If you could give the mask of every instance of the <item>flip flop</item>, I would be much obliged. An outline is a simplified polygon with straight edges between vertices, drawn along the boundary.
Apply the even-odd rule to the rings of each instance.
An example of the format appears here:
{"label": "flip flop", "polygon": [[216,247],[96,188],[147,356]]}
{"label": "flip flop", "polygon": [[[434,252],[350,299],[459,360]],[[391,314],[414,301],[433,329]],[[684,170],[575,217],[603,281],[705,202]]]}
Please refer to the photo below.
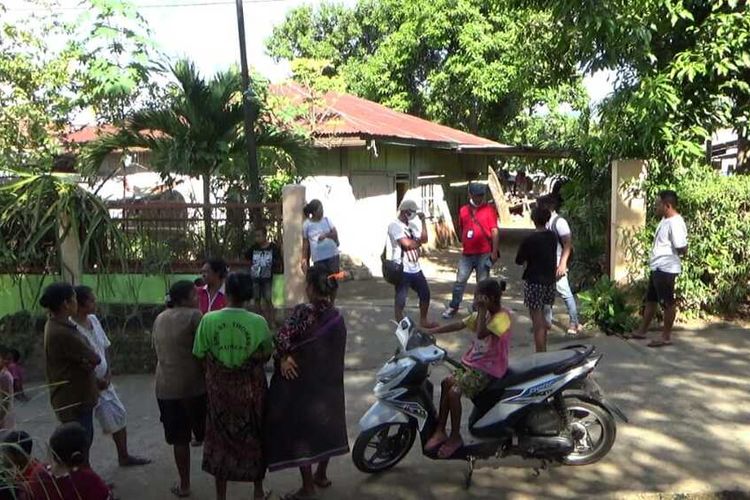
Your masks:
{"label": "flip flop", "polygon": [[446,444],[442,445],[438,452],[438,457],[442,459],[447,459],[454,455],[464,445],[463,441],[459,441],[456,445],[450,446]]}
{"label": "flip flop", "polygon": [[633,339],[640,340],[644,340],[648,338],[646,335],[636,334],[625,334],[627,335],[623,335],[623,338],[627,340]]}
{"label": "flip flop", "polygon": [[317,487],[325,489],[330,487],[332,484],[331,480],[327,478],[324,479],[314,478],[314,482]]}
{"label": "flip flop", "polygon": [[283,496],[281,500],[316,500],[318,499],[317,495],[302,495],[298,492],[294,492]]}
{"label": "flip flop", "polygon": [[130,467],[146,465],[153,463],[151,460],[146,458],[134,456],[129,456],[124,463],[119,463],[119,467]]}
{"label": "flip flop", "polygon": [[646,347],[655,348],[659,348],[673,345],[671,341],[655,340],[646,345],[648,346]]}
{"label": "flip flop", "polygon": [[433,451],[437,449],[441,446],[447,441],[448,437],[447,436],[443,439],[439,440],[434,440],[434,442],[432,436],[425,445],[425,450],[428,451]]}
{"label": "flip flop", "polygon": [[174,495],[179,498],[186,498],[190,496],[190,491],[185,492],[180,489],[178,485],[174,485],[170,490],[170,492]]}

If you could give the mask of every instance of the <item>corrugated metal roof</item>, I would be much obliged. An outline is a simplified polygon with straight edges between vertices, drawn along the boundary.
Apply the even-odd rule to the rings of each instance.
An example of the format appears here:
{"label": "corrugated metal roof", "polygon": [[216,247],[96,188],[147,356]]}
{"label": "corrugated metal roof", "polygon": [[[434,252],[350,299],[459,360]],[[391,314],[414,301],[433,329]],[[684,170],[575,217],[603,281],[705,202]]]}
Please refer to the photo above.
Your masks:
{"label": "corrugated metal roof", "polygon": [[[320,110],[314,136],[319,138],[354,137],[380,139],[394,141],[433,143],[435,146],[452,148],[469,147],[503,148],[507,146],[494,141],[391,109],[374,102],[344,93],[328,92],[316,106],[324,105],[325,109]],[[105,133],[114,132],[115,128],[109,124],[101,126],[87,126],[67,134],[64,140],[74,143],[86,143]],[[299,103],[310,98],[309,92],[295,82],[271,86],[272,93]]]}
{"label": "corrugated metal roof", "polygon": [[[357,136],[409,141],[422,141],[454,146],[480,146],[503,147],[504,145],[488,139],[458,130],[391,109],[374,102],[348,94],[329,92],[320,99],[325,103],[326,109],[320,113],[321,122],[316,125],[315,135],[319,137],[342,137]],[[272,86],[271,92],[298,101],[310,98],[310,94],[307,90],[295,83],[286,83]]]}

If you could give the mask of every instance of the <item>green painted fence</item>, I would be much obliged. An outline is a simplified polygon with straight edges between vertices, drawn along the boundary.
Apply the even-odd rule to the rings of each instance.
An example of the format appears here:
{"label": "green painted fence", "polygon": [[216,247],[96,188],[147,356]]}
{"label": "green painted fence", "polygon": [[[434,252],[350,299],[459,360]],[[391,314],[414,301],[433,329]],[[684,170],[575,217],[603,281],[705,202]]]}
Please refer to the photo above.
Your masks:
{"label": "green painted fence", "polygon": [[[117,274],[95,275],[83,275],[82,283],[95,289],[99,303],[139,304],[162,304],[169,285],[176,281],[185,279],[193,281],[198,275],[186,274],[154,275],[136,274]],[[0,275],[0,317],[24,310],[40,312],[37,295],[43,287],[59,279],[59,276],[23,275],[14,280],[11,275]],[[284,303],[284,275],[275,275],[273,285],[273,299],[275,307],[282,307]]]}

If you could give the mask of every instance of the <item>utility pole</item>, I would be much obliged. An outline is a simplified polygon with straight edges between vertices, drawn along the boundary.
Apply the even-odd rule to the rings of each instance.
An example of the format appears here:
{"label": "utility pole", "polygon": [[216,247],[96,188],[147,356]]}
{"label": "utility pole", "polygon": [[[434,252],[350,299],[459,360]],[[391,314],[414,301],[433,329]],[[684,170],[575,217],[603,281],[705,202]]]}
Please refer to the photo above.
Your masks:
{"label": "utility pole", "polygon": [[250,203],[260,203],[260,179],[257,158],[257,152],[256,141],[254,131],[254,124],[256,119],[257,111],[251,97],[252,96],[247,59],[245,33],[244,16],[242,0],[236,0],[236,4],[240,51],[241,72],[243,92],[244,124],[248,161],[248,171],[250,183]]}

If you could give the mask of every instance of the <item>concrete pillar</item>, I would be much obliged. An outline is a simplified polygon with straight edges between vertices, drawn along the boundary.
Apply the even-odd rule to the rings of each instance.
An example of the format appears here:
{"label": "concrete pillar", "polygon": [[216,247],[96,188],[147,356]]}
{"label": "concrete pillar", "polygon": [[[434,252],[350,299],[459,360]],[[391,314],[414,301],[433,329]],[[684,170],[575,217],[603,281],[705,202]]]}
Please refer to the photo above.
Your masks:
{"label": "concrete pillar", "polygon": [[284,296],[285,308],[289,309],[307,300],[305,294],[305,278],[301,270],[302,254],[302,236],[303,210],[305,203],[305,187],[300,185],[287,185],[282,188],[283,247],[285,290]]}
{"label": "concrete pillar", "polygon": [[70,218],[69,214],[62,214],[59,218],[59,238],[60,244],[61,274],[62,280],[75,285],[81,284],[82,277],[81,246],[78,233],[78,228]]}
{"label": "concrete pillar", "polygon": [[639,277],[633,273],[640,267],[641,262],[636,262],[637,257],[632,251],[635,234],[645,227],[647,202],[640,187],[647,176],[646,161],[635,159],[613,161],[611,165],[611,208],[610,231],[610,278],[618,283],[623,284]]}

